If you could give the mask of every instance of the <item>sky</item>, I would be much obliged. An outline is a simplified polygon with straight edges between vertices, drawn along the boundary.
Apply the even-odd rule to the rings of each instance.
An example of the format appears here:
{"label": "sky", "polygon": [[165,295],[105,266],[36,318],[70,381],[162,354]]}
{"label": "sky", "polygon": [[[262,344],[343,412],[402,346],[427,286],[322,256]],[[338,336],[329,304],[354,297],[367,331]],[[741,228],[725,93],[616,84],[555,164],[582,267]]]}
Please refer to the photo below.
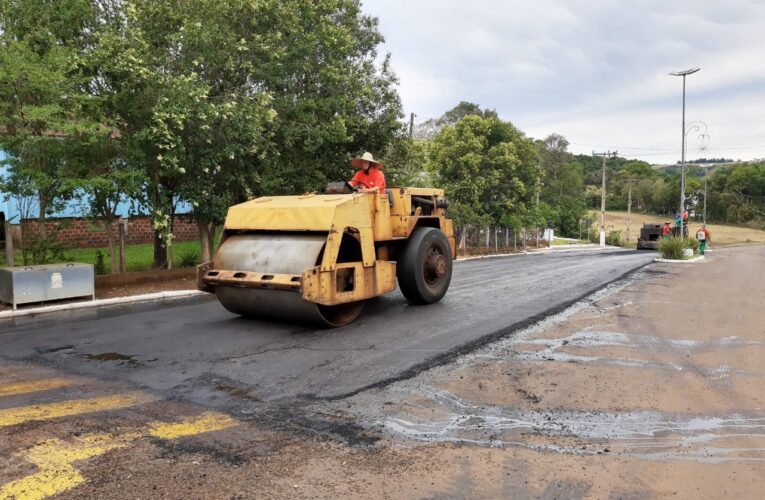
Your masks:
{"label": "sky", "polygon": [[687,159],[721,157],[746,160],[765,157],[765,0],[639,0],[625,1],[589,0],[363,0],[363,12],[376,16],[386,40],[379,52],[392,54],[392,66],[400,81],[399,90],[406,114],[416,113],[416,123],[437,117],[464,99],[494,110],[534,139],[558,132],[569,140],[571,153],[587,153],[618,150],[619,156],[637,158],[653,163],[673,163],[680,159],[682,132],[682,78],[667,74],[697,66],[702,70],[686,78]]}

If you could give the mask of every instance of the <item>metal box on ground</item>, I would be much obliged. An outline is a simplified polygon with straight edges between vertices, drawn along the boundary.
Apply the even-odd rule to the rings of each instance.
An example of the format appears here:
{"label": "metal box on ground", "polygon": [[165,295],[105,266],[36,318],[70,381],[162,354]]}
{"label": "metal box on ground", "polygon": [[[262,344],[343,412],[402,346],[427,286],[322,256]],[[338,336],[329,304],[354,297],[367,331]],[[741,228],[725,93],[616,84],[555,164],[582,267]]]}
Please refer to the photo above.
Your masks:
{"label": "metal box on ground", "polygon": [[94,299],[94,269],[92,265],[80,263],[68,263],[66,264],[23,266],[0,269],[0,302],[12,304],[14,310],[20,304],[49,301],[89,296]]}

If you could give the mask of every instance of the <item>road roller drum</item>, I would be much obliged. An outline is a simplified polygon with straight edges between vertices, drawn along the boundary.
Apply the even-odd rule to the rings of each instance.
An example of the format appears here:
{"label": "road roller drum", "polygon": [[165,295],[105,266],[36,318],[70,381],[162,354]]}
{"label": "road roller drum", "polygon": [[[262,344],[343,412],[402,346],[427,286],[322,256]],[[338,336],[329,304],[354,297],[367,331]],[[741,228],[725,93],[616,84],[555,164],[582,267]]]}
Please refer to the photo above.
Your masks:
{"label": "road roller drum", "polygon": [[397,281],[404,296],[413,304],[429,304],[439,301],[448,290],[455,251],[453,225],[446,215],[446,203],[442,190],[418,188],[396,188],[384,194],[369,192],[359,193],[311,194],[298,196],[262,197],[231,207],[228,212],[220,245],[213,261],[198,267],[198,285],[201,290],[215,294],[223,306],[232,313],[257,318],[311,323],[331,327],[345,326],[360,314],[366,300],[395,290]]}

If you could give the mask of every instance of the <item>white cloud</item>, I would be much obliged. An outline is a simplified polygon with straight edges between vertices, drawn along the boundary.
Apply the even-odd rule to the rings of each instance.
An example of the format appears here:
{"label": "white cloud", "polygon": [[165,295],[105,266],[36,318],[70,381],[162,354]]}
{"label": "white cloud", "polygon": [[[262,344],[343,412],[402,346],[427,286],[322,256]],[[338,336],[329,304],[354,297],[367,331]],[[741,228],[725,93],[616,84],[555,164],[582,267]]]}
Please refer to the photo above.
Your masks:
{"label": "white cloud", "polygon": [[[518,0],[510,2],[496,0],[365,0],[363,10],[380,18],[381,28],[401,82],[400,91],[405,108],[423,119],[438,116],[463,99],[497,110],[502,116],[536,137],[559,131],[573,143],[596,144],[608,147],[632,147],[647,160],[674,161],[679,153],[681,80],[666,73],[699,65],[703,71],[688,78],[688,118],[709,122],[712,144],[736,146],[740,149],[712,150],[708,153],[739,158],[765,157],[765,125],[761,124],[765,103],[765,50],[761,41],[765,20],[765,2],[741,0],[698,0],[694,1],[638,0],[631,2],[591,0]],[[748,141],[730,141],[753,135]]]}

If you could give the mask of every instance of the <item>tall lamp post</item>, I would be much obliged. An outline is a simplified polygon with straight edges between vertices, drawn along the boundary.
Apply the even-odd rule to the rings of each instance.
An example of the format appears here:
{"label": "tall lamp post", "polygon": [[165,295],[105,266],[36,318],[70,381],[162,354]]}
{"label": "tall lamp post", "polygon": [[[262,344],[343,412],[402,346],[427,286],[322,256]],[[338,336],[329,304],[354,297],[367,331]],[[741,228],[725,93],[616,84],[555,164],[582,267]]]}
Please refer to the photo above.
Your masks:
{"label": "tall lamp post", "polygon": [[681,168],[680,210],[680,232],[681,238],[684,234],[684,230],[683,226],[684,222],[682,216],[684,211],[685,201],[685,141],[686,137],[685,116],[686,76],[698,72],[701,68],[690,68],[692,69],[668,73],[672,76],[682,76],[683,80],[682,109],[682,127]]}

